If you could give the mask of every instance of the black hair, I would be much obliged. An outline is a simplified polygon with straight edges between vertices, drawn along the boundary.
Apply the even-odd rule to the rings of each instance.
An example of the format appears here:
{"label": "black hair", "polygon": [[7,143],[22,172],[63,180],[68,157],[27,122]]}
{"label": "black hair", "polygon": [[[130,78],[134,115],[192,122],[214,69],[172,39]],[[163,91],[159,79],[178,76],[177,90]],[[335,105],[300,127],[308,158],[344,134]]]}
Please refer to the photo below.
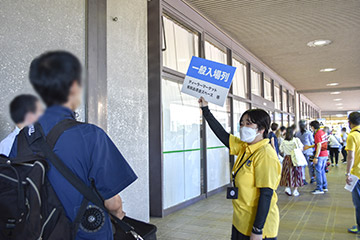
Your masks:
{"label": "black hair", "polygon": [[26,114],[30,112],[35,113],[36,111],[36,103],[38,102],[38,98],[32,95],[28,94],[23,94],[16,97],[10,102],[9,109],[11,118],[15,124],[18,124],[24,122]]}
{"label": "black hair", "polygon": [[360,125],[360,113],[358,112],[352,112],[348,117],[349,122],[355,125]]}
{"label": "black hair", "polygon": [[257,125],[258,126],[258,130],[264,130],[263,137],[263,138],[267,138],[270,126],[271,120],[270,116],[269,115],[265,110],[261,109],[250,109],[243,113],[243,114],[240,119],[240,123],[245,115],[248,115],[251,122]]}
{"label": "black hair", "polygon": [[284,132],[282,131],[286,130],[286,127],[285,126],[281,126],[280,129],[280,131]]}
{"label": "black hair", "polygon": [[294,135],[293,129],[292,127],[288,127],[286,130],[285,140],[288,140],[289,141],[293,139]]}
{"label": "black hair", "polygon": [[276,131],[277,130],[279,125],[276,123],[272,123],[271,125],[271,129],[272,131]]}
{"label": "black hair", "polygon": [[303,135],[306,131],[306,124],[305,120],[301,120],[300,119],[299,124],[300,131]]}
{"label": "black hair", "polygon": [[344,127],[343,126],[342,131],[346,132],[346,128]]}
{"label": "black hair", "polygon": [[318,130],[320,127],[320,123],[316,120],[313,121],[309,124],[311,125],[309,126],[314,127],[315,130]]}
{"label": "black hair", "polygon": [[31,84],[46,104],[48,106],[66,103],[68,100],[70,88],[76,80],[81,85],[81,70],[82,72],[81,64],[77,57],[70,53],[65,51],[55,51],[51,52],[48,52],[41,55],[33,60],[30,66],[29,76]]}

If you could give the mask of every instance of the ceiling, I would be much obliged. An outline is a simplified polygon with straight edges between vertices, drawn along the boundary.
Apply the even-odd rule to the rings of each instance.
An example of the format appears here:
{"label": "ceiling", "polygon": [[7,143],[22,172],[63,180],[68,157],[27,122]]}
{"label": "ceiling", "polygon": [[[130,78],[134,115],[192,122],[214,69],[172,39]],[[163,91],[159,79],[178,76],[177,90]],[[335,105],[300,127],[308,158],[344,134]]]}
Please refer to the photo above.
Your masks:
{"label": "ceiling", "polygon": [[[240,43],[295,87],[323,110],[328,111],[337,109],[333,104],[333,98],[342,98],[343,110],[360,110],[360,0],[276,0],[184,0],[234,39]],[[331,45],[320,47],[308,47],[306,43],[319,39],[327,39],[332,41]],[[325,68],[338,68],[335,72],[322,73],[319,70]],[[341,91],[341,97],[331,95],[330,91]],[[340,83],[335,87],[329,87],[325,85],[334,82]],[[321,94],[313,93],[308,93],[314,90],[321,90]],[[354,88],[358,90],[349,91]]]}

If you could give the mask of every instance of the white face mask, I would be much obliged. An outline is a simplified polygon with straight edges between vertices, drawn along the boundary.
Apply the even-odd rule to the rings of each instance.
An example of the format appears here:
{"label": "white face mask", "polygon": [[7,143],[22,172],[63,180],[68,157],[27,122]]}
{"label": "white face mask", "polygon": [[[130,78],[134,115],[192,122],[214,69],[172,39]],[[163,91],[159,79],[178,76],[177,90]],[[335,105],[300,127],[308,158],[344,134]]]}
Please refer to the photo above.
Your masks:
{"label": "white face mask", "polygon": [[258,132],[257,134],[257,129],[249,128],[251,127],[241,127],[240,130],[240,137],[241,141],[243,141],[249,143],[253,142],[255,139],[259,134]]}

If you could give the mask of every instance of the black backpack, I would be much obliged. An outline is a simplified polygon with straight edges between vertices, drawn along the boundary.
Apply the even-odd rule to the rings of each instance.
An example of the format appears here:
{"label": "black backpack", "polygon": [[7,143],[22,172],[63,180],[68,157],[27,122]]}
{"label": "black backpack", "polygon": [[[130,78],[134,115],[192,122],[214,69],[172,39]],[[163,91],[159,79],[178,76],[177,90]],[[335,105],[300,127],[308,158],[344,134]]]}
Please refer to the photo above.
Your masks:
{"label": "black backpack", "polygon": [[[91,224],[88,220],[96,219],[95,216],[84,215],[90,202],[110,215],[113,221],[124,233],[125,239],[143,239],[140,235],[136,233],[133,227],[109,213],[104,205],[104,201],[100,195],[96,190],[95,186],[89,187],[70,170],[56,155],[53,151],[55,144],[60,136],[64,131],[81,123],[71,119],[66,119],[58,123],[45,138],[41,125],[37,123],[33,126],[24,128],[18,135],[18,154],[16,159],[10,159],[0,155],[0,239],[19,240],[45,239],[58,240],[62,239],[67,240],[75,239],[80,223],[88,224],[91,229]],[[46,173],[49,168],[47,160],[85,197],[83,201],[73,224],[67,218],[63,207],[51,185],[47,178]]]}

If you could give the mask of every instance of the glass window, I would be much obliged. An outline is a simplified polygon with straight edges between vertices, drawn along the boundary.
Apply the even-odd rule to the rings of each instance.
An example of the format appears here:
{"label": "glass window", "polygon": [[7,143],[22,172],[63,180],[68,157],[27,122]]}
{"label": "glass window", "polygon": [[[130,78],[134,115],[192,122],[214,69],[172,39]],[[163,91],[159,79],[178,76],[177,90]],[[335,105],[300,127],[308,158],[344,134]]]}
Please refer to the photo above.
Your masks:
{"label": "glass window", "polygon": [[227,64],[227,56],[225,52],[213,44],[207,41],[205,41],[205,55],[206,59],[225,64]]}
{"label": "glass window", "polygon": [[271,86],[271,82],[270,78],[269,78],[266,76],[265,75],[264,82],[264,95],[265,99],[270,100],[268,101],[272,101],[272,95]]}
{"label": "glass window", "polygon": [[240,132],[239,134],[240,128],[240,119],[242,115],[246,110],[250,109],[250,105],[247,103],[242,102],[234,99],[233,102],[233,117],[234,135],[238,137],[240,137]]}
{"label": "glass window", "polygon": [[246,64],[243,63],[233,58],[233,66],[236,67],[236,70],[233,82],[233,94],[241,97],[246,98],[248,97],[248,90],[246,74]]}
{"label": "glass window", "polygon": [[306,103],[302,102],[302,117],[305,118],[306,114],[305,108],[305,104]]}
{"label": "glass window", "polygon": [[289,95],[289,112],[294,113],[294,95],[290,94]]}
{"label": "glass window", "polygon": [[276,123],[280,126],[282,126],[282,113],[278,112],[275,112],[275,123]]}
{"label": "glass window", "polygon": [[[206,133],[207,149],[207,180],[208,192],[218,188],[230,183],[230,173],[229,150],[221,142],[207,125]],[[209,104],[209,107],[215,117],[225,129],[229,133],[231,129],[230,124],[230,109],[229,98],[223,108],[213,104]]]}
{"label": "glass window", "polygon": [[256,95],[261,96],[261,74],[256,71],[252,69],[251,70],[251,92]]}
{"label": "glass window", "polygon": [[274,122],[274,112],[270,111],[268,111],[269,114],[271,119],[271,123]]}
{"label": "glass window", "polygon": [[200,170],[201,172],[200,151],[200,130],[201,114],[199,110],[198,104],[196,99],[180,92],[181,88],[181,84],[176,83],[166,80],[162,80],[163,132],[163,152],[164,190],[164,209],[171,207],[182,202],[200,195],[201,187],[200,188],[201,179]]}
{"label": "glass window", "polygon": [[199,43],[198,40],[198,36],[196,33],[189,30],[183,26],[165,16],[163,18],[164,22],[164,26],[166,43],[166,49],[163,53],[163,65],[174,70],[184,73],[186,73],[191,60],[192,56],[198,56],[199,51],[198,48]]}
{"label": "glass window", "polygon": [[280,87],[276,85],[275,84],[274,92],[275,108],[281,110],[281,96]]}
{"label": "glass window", "polygon": [[284,112],[283,117],[283,126],[288,127],[290,127],[289,124],[288,114],[285,114]]}
{"label": "glass window", "polygon": [[291,115],[290,114],[290,119],[289,126],[292,126],[295,122],[295,117]]}
{"label": "glass window", "polygon": [[283,111],[288,112],[288,107],[287,94],[286,90],[283,90],[283,94],[282,92],[283,96],[283,100],[282,98],[283,102]]}

